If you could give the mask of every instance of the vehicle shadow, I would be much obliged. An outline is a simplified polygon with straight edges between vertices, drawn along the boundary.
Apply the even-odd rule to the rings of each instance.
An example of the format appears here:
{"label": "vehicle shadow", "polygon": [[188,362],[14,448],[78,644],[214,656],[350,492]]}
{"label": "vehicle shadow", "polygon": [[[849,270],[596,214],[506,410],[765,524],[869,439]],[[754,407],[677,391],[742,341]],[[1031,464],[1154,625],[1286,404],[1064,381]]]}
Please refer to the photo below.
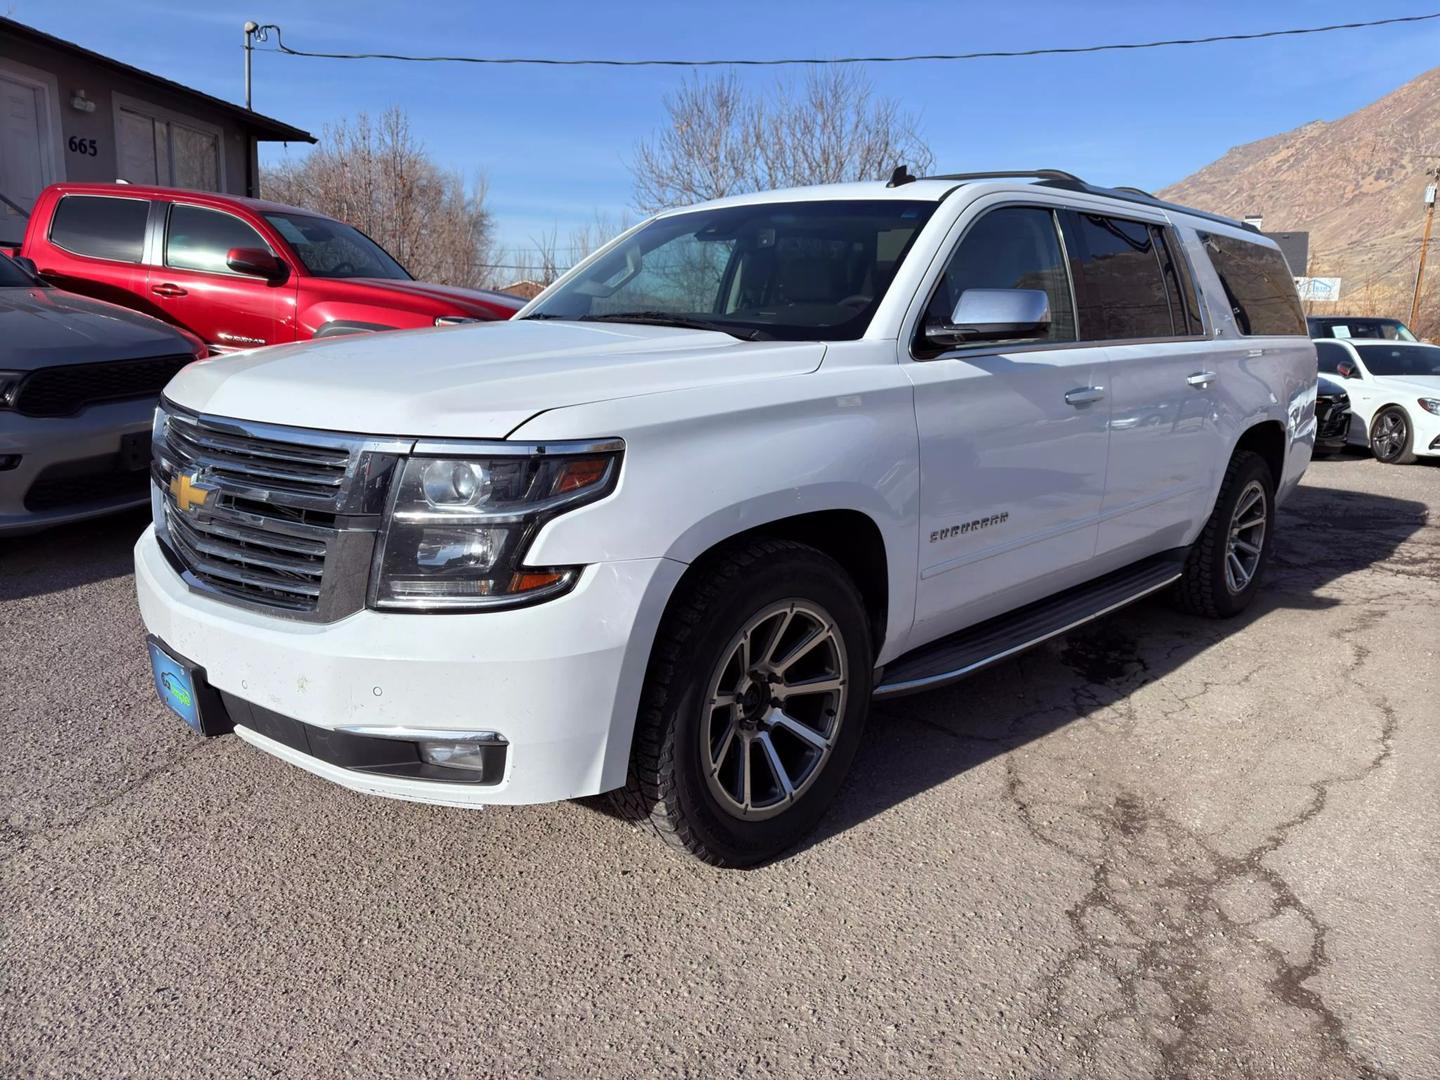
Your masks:
{"label": "vehicle shadow", "polygon": [[1426,524],[1426,504],[1367,493],[1312,487],[1300,487],[1279,513],[1276,549],[1259,597],[1247,612],[1231,620],[1207,620],[1179,613],[1160,599],[1147,600],[995,666],[949,688],[875,704],[865,738],[839,797],[814,834],[789,854],[827,840],[973,768],[1098,711],[1187,664],[1223,640],[1240,633],[1272,612],[1325,610],[1342,602],[1319,594],[1332,580],[1382,562],[1399,575],[1433,576],[1433,560],[1397,550]]}
{"label": "vehicle shadow", "polygon": [[11,538],[0,538],[0,601],[45,595],[129,574],[133,571],[133,547],[151,518],[148,506]]}

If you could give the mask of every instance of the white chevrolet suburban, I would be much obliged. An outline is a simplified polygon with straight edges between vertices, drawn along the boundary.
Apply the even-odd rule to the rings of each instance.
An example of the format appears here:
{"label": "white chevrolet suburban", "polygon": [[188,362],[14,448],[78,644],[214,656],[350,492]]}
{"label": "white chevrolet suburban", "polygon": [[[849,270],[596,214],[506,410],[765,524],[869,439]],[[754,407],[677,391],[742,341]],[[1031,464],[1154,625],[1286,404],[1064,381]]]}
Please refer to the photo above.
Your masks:
{"label": "white chevrolet suburban", "polygon": [[170,382],[154,425],[153,524],[136,546],[138,590],[159,696],[200,733],[233,732],[260,749],[356,791],[458,806],[549,801],[610,791],[670,843],[712,863],[738,867],[773,857],[810,830],[834,796],[858,748],[871,699],[937,687],[1162,588],[1200,615],[1231,616],[1252,601],[1272,546],[1276,507],[1300,481],[1313,449],[1317,363],[1291,277],[1276,245],[1244,225],[1054,171],[911,177],[901,168],[890,181],[760,193],[659,214],[587,258],[508,322],[315,341],[194,364]]}

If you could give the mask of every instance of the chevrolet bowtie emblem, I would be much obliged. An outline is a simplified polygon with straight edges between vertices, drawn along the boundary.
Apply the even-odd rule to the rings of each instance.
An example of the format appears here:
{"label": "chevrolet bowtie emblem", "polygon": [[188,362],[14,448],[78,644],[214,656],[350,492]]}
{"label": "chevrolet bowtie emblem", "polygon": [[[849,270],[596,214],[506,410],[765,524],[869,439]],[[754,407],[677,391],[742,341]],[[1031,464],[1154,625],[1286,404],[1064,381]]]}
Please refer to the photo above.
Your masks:
{"label": "chevrolet bowtie emblem", "polygon": [[169,490],[179,511],[186,513],[192,510],[205,506],[214,489],[205,487],[195,481],[190,474],[181,473],[174,476],[169,483]]}

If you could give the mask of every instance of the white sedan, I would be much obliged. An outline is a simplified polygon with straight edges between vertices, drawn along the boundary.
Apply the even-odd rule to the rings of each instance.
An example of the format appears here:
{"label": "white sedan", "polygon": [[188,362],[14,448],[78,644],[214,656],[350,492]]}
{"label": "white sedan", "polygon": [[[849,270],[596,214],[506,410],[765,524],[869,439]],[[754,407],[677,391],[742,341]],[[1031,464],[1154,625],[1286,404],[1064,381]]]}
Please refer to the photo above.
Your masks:
{"label": "white sedan", "polygon": [[1412,463],[1417,456],[1440,456],[1440,345],[1394,341],[1322,339],[1315,342],[1320,373],[1341,377],[1349,394],[1352,418],[1349,443],[1368,446],[1379,461],[1389,464]]}

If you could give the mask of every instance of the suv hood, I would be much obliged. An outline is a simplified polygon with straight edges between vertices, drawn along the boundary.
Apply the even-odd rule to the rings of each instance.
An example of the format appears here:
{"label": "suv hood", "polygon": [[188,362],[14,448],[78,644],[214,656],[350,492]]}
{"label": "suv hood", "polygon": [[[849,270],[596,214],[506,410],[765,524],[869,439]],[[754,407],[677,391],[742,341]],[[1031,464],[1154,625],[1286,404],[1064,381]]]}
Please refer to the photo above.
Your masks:
{"label": "suv hood", "polygon": [[164,356],[194,356],[196,345],[189,339],[160,320],[117,306],[53,288],[0,287],[0,366],[29,370],[51,366]]}
{"label": "suv hood", "polygon": [[167,386],[166,397],[183,407],[217,416],[302,427],[380,435],[502,438],[537,413],[565,406],[742,381],[804,374],[817,369],[826,349],[821,343],[742,342],[724,333],[628,324],[598,324],[525,320],[335,337],[242,352],[189,365]]}

